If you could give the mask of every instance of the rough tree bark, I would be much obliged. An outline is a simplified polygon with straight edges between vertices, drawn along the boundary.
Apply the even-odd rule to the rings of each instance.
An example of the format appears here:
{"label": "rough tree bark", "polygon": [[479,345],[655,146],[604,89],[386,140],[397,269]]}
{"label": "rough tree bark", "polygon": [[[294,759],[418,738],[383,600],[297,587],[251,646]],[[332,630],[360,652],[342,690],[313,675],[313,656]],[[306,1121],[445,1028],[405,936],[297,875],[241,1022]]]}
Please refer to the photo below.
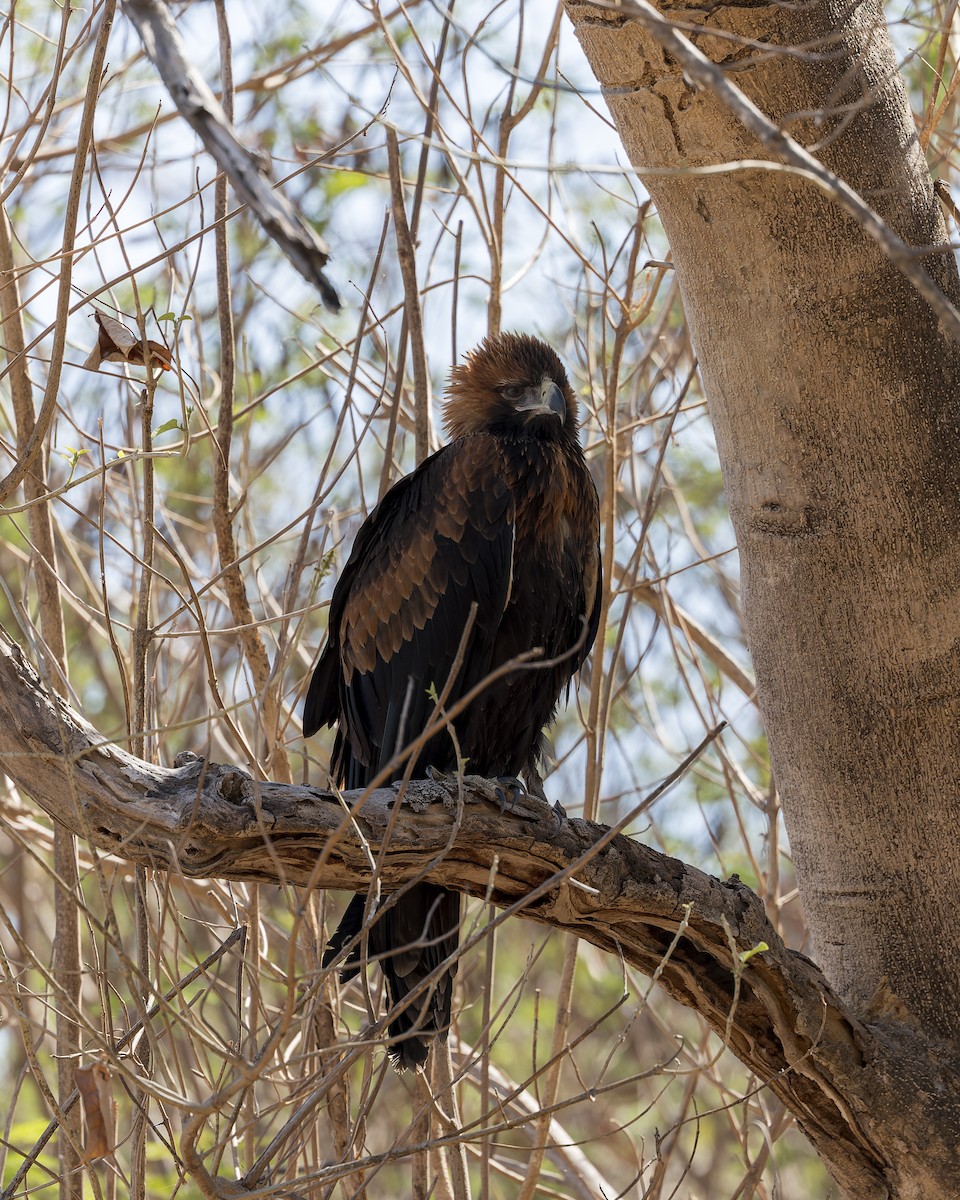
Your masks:
{"label": "rough tree bark", "polygon": [[[769,742],[817,961],[833,986],[885,1046],[876,1092],[861,1091],[884,1162],[871,1190],[814,1136],[815,1143],[849,1196],[954,1197],[960,1188],[960,1091],[924,1075],[932,1053],[956,1063],[960,1030],[960,848],[955,834],[960,816],[960,489],[957,394],[960,345],[857,221],[811,180],[788,171],[740,170],[701,175],[691,168],[772,156],[713,91],[695,87],[672,54],[622,7],[569,3],[567,8],[631,160],[649,187],[670,242],[714,425],[741,559],[744,615]],[[929,250],[920,260],[950,301],[960,303],[960,284],[878,4],[704,5],[692,0],[671,5],[668,14],[765,114],[861,194],[904,243]]]}

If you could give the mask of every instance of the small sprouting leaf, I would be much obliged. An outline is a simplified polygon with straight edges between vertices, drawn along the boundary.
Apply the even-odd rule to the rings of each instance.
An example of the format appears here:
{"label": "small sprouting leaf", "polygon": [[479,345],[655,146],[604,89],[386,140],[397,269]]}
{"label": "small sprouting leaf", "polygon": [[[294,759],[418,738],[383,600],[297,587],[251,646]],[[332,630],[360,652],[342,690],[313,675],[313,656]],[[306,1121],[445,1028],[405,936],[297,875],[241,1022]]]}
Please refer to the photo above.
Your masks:
{"label": "small sprouting leaf", "polygon": [[71,470],[75,469],[80,458],[88,453],[88,449],[69,447],[64,448],[60,453],[66,459],[70,466]]}
{"label": "small sprouting leaf", "polygon": [[175,315],[172,311],[160,315],[156,318],[158,322],[172,321],[177,319]]}
{"label": "small sprouting leaf", "polygon": [[[336,552],[336,548],[330,548],[322,557],[316,569],[317,579],[318,582],[322,580],[328,575],[332,568]],[[192,413],[192,409],[187,411]]]}
{"label": "small sprouting leaf", "polygon": [[745,964],[755,955],[769,950],[768,944],[763,941],[759,941],[753,948],[740,952],[738,956],[741,964]]}
{"label": "small sprouting leaf", "polygon": [[171,418],[158,427],[154,431],[154,437],[175,429],[181,429],[180,422],[175,418]]}

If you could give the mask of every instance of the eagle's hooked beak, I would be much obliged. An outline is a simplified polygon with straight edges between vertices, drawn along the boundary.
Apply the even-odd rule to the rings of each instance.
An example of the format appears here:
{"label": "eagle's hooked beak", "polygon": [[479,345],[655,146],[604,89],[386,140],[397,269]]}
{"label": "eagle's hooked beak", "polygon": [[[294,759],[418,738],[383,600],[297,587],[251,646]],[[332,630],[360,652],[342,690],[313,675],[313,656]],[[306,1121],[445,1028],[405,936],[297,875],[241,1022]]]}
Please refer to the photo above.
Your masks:
{"label": "eagle's hooked beak", "polygon": [[563,393],[558,385],[552,379],[544,379],[539,386],[534,385],[526,389],[522,398],[517,405],[517,410],[532,415],[556,415],[562,422],[566,415],[566,405]]}

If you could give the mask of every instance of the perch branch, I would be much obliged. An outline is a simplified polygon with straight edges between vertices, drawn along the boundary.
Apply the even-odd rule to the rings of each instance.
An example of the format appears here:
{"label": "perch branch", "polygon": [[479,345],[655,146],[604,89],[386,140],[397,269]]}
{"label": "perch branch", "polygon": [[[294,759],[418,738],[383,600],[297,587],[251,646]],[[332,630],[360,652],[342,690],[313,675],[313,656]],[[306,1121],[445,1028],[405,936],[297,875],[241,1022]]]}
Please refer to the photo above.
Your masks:
{"label": "perch branch", "polygon": [[490,901],[504,911],[497,920],[513,914],[575,934],[652,975],[678,1001],[699,1011],[742,1061],[784,1102],[819,1150],[862,1180],[864,1196],[883,1178],[885,1160],[871,1136],[868,1105],[857,1100],[881,1088],[883,1048],[874,1031],[843,1006],[815,964],[785,946],[764,914],[762,903],[736,876],[724,882],[592,821],[557,819],[550,807],[529,796],[502,813],[490,784],[471,776],[462,783],[463,812],[459,814],[457,782],[413,781],[399,804],[394,788],[334,795],[320,789],[255,780],[237,766],[216,764],[191,756],[173,769],[150,764],[107,741],[63,700],[49,692],[16,646],[0,630],[0,767],[52,817],[112,855],[191,878],[211,877],[360,890],[369,885],[369,849],[381,848],[381,884],[387,892],[411,879],[435,856],[429,880]]}

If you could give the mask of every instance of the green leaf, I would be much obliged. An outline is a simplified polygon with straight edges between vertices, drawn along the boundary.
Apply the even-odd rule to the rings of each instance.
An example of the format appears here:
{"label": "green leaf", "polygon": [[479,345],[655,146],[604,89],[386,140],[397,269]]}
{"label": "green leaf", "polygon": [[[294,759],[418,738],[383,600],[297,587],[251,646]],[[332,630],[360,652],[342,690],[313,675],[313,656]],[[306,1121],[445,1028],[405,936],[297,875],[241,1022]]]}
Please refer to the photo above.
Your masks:
{"label": "green leaf", "polygon": [[154,436],[157,436],[174,429],[181,429],[180,423],[176,418],[172,418],[154,430]]}
{"label": "green leaf", "polygon": [[333,198],[366,185],[369,181],[369,177],[359,172],[348,171],[334,173],[328,182],[326,189],[329,197]]}
{"label": "green leaf", "polygon": [[755,955],[769,950],[768,943],[761,941],[751,949],[740,952],[738,956],[741,963],[745,964]]}

